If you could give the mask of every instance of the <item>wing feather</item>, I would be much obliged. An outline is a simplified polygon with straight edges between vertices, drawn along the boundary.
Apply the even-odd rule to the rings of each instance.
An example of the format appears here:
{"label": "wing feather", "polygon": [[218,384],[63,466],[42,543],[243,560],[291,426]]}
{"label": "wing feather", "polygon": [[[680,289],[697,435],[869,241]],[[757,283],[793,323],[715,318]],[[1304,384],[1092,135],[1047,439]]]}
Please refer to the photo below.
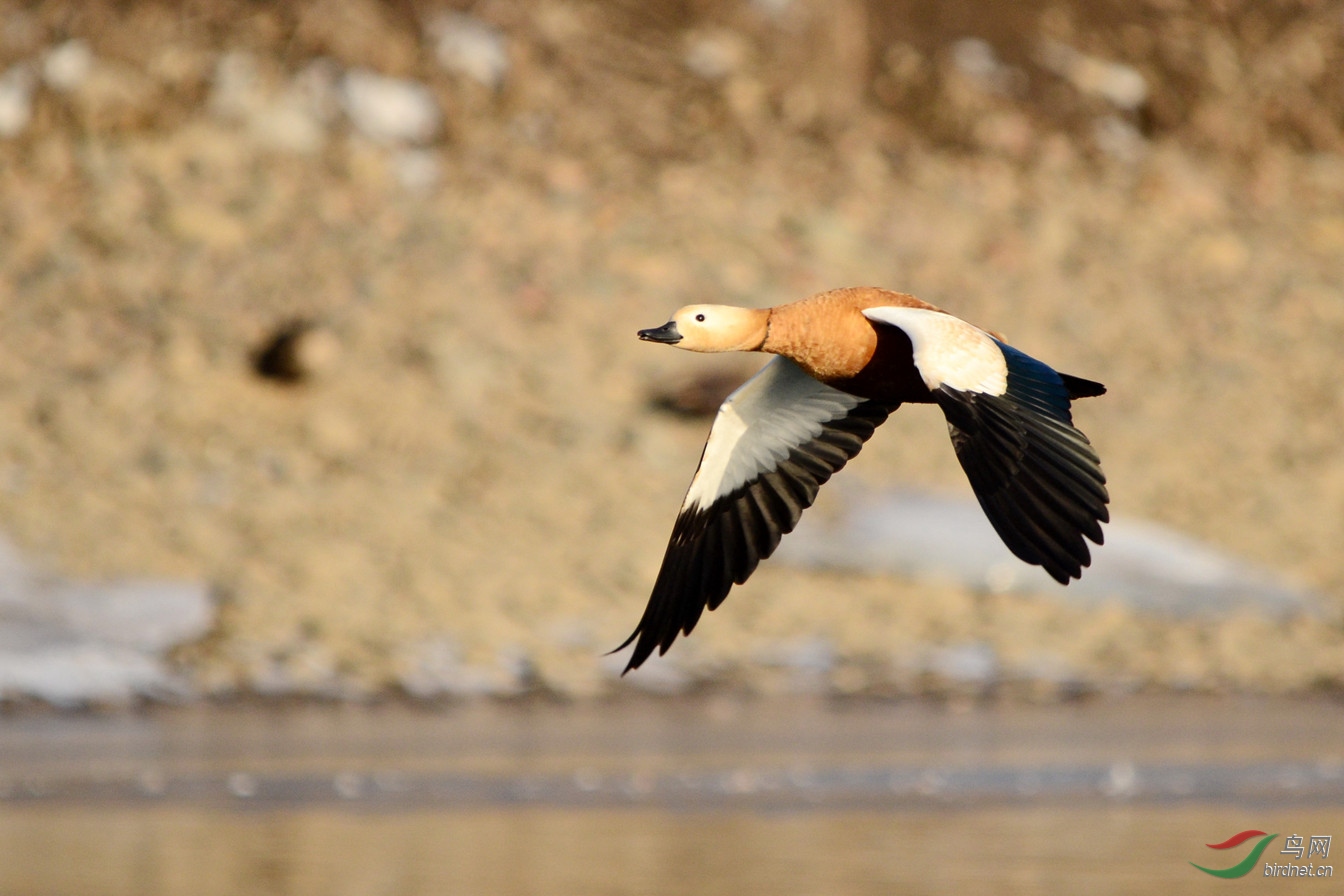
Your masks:
{"label": "wing feather", "polygon": [[1071,399],[1104,394],[1104,385],[1061,374],[977,328],[942,312],[906,307],[878,307],[863,311],[875,324],[899,327],[910,337],[916,369],[946,416],[956,454],[987,517],[1009,549],[1025,562],[1041,566],[1061,584],[1078,577],[1092,559],[1086,539],[1101,545],[1109,498],[1098,456],[1085,435],[1072,424]]}
{"label": "wing feather", "polygon": [[617,650],[636,644],[625,671],[639,667],[655,651],[666,652],[679,634],[690,634],[705,609],[713,610],[724,600],[734,583],[742,584],[777,547],[783,535],[793,530],[805,509],[812,505],[820,487],[853,457],[895,406],[868,401],[833,388],[813,379],[791,360],[776,358],[726,400],[716,417],[697,470],[677,518],[650,599],[635,631]]}
{"label": "wing feather", "polygon": [[1061,584],[1079,577],[1092,558],[1085,538],[1099,545],[1103,543],[1101,524],[1109,520],[1106,480],[1098,458],[1086,436],[1072,425],[1069,389],[1056,371],[1001,342],[1007,371],[1005,392],[997,395],[939,387],[933,396],[945,413],[957,456],[987,517],[1009,549],[1023,561],[1041,566]]}

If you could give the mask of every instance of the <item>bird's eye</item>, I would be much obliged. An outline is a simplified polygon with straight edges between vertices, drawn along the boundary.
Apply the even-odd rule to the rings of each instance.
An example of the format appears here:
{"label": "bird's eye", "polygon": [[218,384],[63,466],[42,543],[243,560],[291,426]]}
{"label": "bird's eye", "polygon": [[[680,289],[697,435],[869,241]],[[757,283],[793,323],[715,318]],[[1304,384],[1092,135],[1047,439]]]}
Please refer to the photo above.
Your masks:
{"label": "bird's eye", "polygon": [[705,315],[702,313],[695,315],[695,320],[698,322],[705,322]]}

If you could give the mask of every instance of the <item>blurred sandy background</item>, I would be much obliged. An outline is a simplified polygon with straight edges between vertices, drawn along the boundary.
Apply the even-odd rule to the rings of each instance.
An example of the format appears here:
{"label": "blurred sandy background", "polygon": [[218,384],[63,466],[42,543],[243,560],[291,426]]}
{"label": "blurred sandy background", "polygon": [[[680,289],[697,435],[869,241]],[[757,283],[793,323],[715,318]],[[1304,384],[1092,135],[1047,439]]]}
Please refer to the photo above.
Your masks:
{"label": "blurred sandy background", "polygon": [[[768,306],[838,285],[875,284],[907,291],[994,330],[1064,370],[1108,383],[1111,394],[1075,410],[1105,461],[1117,515],[1166,523],[1344,604],[1344,393],[1344,3],[1328,0],[1023,3],[742,0],[437,4],[333,2],[0,3],[0,528],[28,556],[74,578],[148,576],[207,581],[221,598],[215,631],[174,657],[199,693],[604,695],[633,686],[679,691],[705,683],[766,693],[799,688],[878,695],[974,690],[1038,699],[1107,688],[1304,691],[1344,684],[1344,634],[1334,617],[1170,622],[1118,607],[1087,613],[1056,600],[766,566],[662,662],[621,683],[607,651],[637,622],[709,422],[659,410],[656,397],[707,372],[749,373],[751,360],[706,359],[638,343],[632,334],[692,300]],[[911,484],[968,494],[936,410],[904,408],[843,475],[870,485]],[[298,320],[297,383],[258,374],[258,353]],[[995,675],[966,685],[938,658],[963,648],[991,655]]]}

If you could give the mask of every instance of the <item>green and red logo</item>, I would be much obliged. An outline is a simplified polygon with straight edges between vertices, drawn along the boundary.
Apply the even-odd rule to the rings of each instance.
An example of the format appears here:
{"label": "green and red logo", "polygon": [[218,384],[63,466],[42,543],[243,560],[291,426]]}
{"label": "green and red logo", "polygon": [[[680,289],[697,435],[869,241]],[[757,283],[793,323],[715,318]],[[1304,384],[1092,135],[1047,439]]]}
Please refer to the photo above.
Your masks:
{"label": "green and red logo", "polygon": [[1229,879],[1245,877],[1256,864],[1269,844],[1279,834],[1268,834],[1259,830],[1245,830],[1234,835],[1221,843],[1205,844],[1208,848],[1220,850],[1232,849],[1255,837],[1261,838],[1244,859],[1232,866],[1220,869],[1209,868],[1190,862],[1195,868],[1212,876]]}

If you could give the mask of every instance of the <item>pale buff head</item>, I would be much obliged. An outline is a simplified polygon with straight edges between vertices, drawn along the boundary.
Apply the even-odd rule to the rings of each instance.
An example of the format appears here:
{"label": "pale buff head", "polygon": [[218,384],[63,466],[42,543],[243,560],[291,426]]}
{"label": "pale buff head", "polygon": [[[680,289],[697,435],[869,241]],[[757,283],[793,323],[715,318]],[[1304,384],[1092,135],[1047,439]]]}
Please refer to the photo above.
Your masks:
{"label": "pale buff head", "polygon": [[644,340],[674,345],[679,348],[701,352],[749,351],[759,350],[766,337],[769,314],[768,309],[752,309],[729,306],[707,304],[686,306],[677,311],[669,322],[661,327],[639,331],[638,336]]}

